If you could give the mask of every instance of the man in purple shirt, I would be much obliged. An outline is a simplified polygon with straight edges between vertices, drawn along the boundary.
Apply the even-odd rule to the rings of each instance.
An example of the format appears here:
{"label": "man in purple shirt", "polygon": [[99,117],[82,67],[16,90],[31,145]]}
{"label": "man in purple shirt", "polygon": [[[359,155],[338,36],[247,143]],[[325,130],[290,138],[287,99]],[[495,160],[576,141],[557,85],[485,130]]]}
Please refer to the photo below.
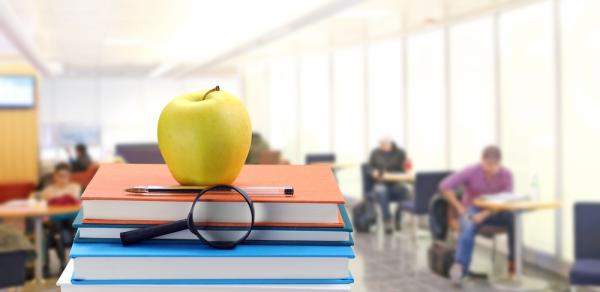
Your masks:
{"label": "man in purple shirt", "polygon": [[[481,162],[466,168],[449,176],[440,183],[440,189],[443,195],[460,216],[460,232],[455,255],[455,262],[450,270],[450,277],[456,284],[460,284],[461,279],[468,273],[474,246],[475,237],[481,225],[503,226],[507,228],[509,247],[509,272],[514,274],[514,242],[513,217],[512,213],[506,212],[493,213],[488,210],[483,210],[474,206],[473,201],[483,195],[489,195],[513,191],[513,184],[512,173],[506,168],[501,165],[501,150],[495,146],[488,146],[483,150]],[[459,187],[463,187],[464,192],[461,203],[458,199],[455,190]]]}

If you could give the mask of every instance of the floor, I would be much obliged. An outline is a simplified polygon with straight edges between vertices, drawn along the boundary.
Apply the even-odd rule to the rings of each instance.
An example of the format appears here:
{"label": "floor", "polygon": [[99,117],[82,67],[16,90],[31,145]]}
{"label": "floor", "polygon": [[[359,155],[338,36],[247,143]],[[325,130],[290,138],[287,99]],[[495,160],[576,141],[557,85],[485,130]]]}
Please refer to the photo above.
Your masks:
{"label": "floor", "polygon": [[[385,235],[379,230],[368,233],[354,233],[356,257],[351,263],[351,270],[355,279],[352,292],[369,292],[373,291],[380,292],[392,291],[396,292],[409,291],[429,292],[440,291],[471,291],[476,292],[496,291],[487,280],[472,280],[465,282],[462,288],[455,288],[450,285],[449,281],[430,272],[427,266],[426,251],[430,241],[427,232],[423,230],[418,233],[417,240],[413,240],[410,229],[405,226],[404,231],[389,235]],[[498,266],[492,268],[490,251],[478,246],[474,258],[473,269],[479,271],[504,271],[507,270],[500,259]],[[564,278],[527,266],[524,273],[546,279],[550,279],[548,291],[568,291],[568,284]],[[48,279],[44,285],[27,284],[22,291],[60,291],[55,285],[56,278]],[[592,290],[580,289],[578,291],[583,292]]]}
{"label": "floor", "polygon": [[[357,257],[350,266],[356,283],[351,290],[357,292],[376,291],[380,292],[391,291],[417,291],[422,292],[445,291],[475,291],[479,292],[496,291],[486,279],[467,280],[461,288],[453,287],[448,280],[433,273],[428,268],[426,255],[427,249],[430,244],[430,238],[425,230],[419,231],[416,242],[411,235],[411,231],[407,230],[390,235],[385,235],[380,231],[368,233],[354,233]],[[474,255],[473,270],[480,272],[497,271],[497,275],[503,275],[506,270],[505,261],[499,259],[497,267],[492,267],[491,252],[485,248],[477,247]],[[557,275],[552,274],[530,267],[525,267],[525,274],[549,280],[549,287],[544,291],[569,291],[566,280]],[[577,291],[586,291],[584,288]]]}

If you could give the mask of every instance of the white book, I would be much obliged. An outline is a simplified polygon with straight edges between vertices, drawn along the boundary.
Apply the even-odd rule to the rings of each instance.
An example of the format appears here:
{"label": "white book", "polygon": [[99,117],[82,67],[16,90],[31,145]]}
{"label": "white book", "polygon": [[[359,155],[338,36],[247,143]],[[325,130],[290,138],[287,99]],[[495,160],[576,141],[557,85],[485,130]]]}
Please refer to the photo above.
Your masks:
{"label": "white book", "polygon": [[517,194],[511,193],[499,193],[497,194],[493,194],[483,195],[482,198],[487,201],[497,203],[506,203],[511,202],[526,201],[530,198],[526,195]]}
{"label": "white book", "polygon": [[265,284],[237,284],[221,285],[217,284],[195,285],[184,284],[164,285],[121,284],[73,284],[72,278],[74,267],[73,261],[70,261],[58,280],[56,284],[60,287],[62,292],[103,292],[107,291],[118,292],[161,292],[165,291],[180,292],[235,292],[239,291],[256,292],[262,291],[269,292],[351,292],[350,284],[282,284],[278,285],[274,284],[269,285]]}

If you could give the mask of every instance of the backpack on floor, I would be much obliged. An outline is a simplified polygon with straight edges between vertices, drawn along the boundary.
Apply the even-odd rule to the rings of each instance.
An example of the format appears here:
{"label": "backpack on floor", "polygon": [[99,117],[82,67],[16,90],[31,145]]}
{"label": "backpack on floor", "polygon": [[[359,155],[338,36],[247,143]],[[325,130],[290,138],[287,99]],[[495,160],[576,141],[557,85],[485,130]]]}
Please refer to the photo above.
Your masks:
{"label": "backpack on floor", "polygon": [[376,213],[375,208],[372,202],[366,200],[361,202],[352,209],[352,216],[353,226],[357,232],[368,232],[372,226],[376,224]]}
{"label": "backpack on floor", "polygon": [[428,261],[429,267],[434,273],[447,278],[449,277],[449,271],[451,267],[454,262],[455,247],[444,242],[438,241],[434,241],[428,250]]}

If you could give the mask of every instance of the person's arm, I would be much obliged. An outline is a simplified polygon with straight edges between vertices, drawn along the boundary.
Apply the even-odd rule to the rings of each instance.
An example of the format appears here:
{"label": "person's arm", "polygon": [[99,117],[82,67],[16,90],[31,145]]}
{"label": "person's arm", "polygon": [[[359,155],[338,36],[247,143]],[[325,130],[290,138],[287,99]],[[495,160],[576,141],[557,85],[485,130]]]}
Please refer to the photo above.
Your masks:
{"label": "person's arm", "polygon": [[439,187],[442,195],[457,212],[460,217],[465,214],[466,210],[462,204],[458,199],[455,190],[457,187],[463,184],[468,176],[468,170],[466,169],[459,172],[453,174],[447,177],[441,182]]}
{"label": "person's arm", "polygon": [[372,178],[376,180],[379,180],[381,176],[380,171],[378,167],[378,165],[376,165],[376,160],[375,156],[377,155],[375,150],[371,152],[369,159],[369,163],[368,163],[370,170]]}
{"label": "person's arm", "polygon": [[514,188],[513,180],[513,176],[511,171],[507,171],[507,176],[505,188],[504,192],[512,193]]}
{"label": "person's arm", "polygon": [[53,191],[51,190],[51,186],[47,186],[42,190],[41,195],[41,199],[46,200],[48,200],[53,197]]}

